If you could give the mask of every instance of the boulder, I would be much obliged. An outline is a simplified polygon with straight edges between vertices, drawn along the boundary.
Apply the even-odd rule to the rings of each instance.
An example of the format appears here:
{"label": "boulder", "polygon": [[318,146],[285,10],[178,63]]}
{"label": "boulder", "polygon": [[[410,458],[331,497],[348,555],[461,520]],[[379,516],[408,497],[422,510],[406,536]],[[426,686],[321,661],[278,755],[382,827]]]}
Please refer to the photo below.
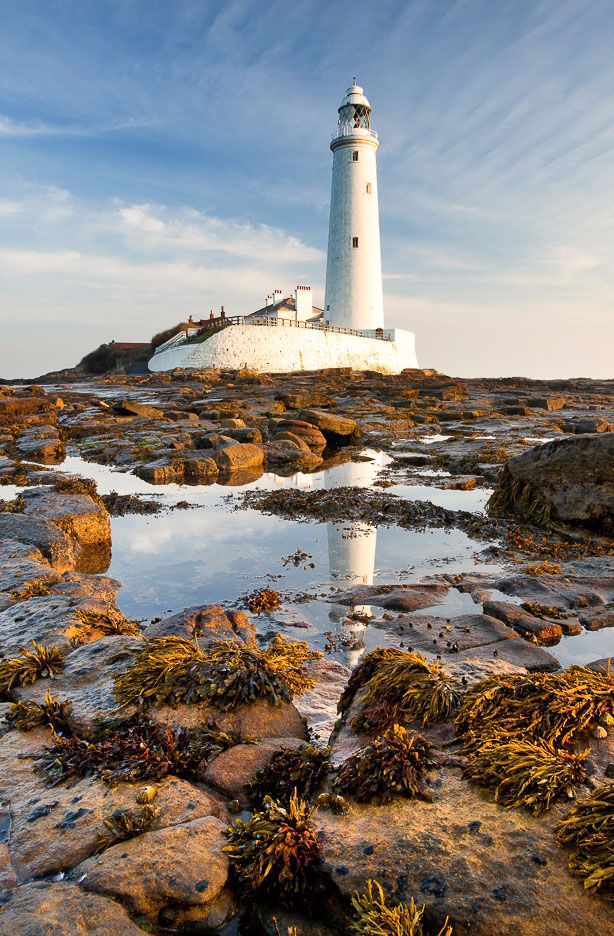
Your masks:
{"label": "boulder", "polygon": [[255,643],[256,629],[244,612],[224,609],[221,605],[209,605],[185,609],[177,614],[163,618],[147,626],[144,631],[144,636],[179,636],[191,638],[197,636],[201,645],[217,640],[237,639],[251,644]]}
{"label": "boulder", "polygon": [[449,586],[442,584],[424,584],[383,585],[379,586],[364,586],[360,585],[340,594],[336,595],[326,600],[332,603],[350,606],[359,605],[373,605],[389,609],[409,612],[439,604],[443,598],[449,591]]}
{"label": "boulder", "polygon": [[0,398],[0,425],[13,423],[17,421],[22,417],[28,416],[39,415],[51,411],[52,407],[48,399],[44,396],[33,395],[31,396],[12,396]]}
{"label": "boulder", "polygon": [[60,529],[57,525],[49,520],[42,519],[22,513],[8,513],[0,512],[0,541],[12,541],[36,548],[44,558],[57,572],[62,573],[75,568],[76,561],[75,544]]}
{"label": "boulder", "polygon": [[106,509],[87,494],[61,494],[45,489],[31,488],[24,491],[25,506],[24,511],[25,516],[48,520],[54,524],[85,553],[93,549],[111,550],[111,532],[110,517]]}
{"label": "boulder", "polygon": [[557,622],[534,616],[517,605],[508,602],[496,601],[486,601],[483,606],[485,614],[497,619],[508,625],[522,636],[530,639],[539,644],[548,646],[558,644],[563,634],[562,626]]}
{"label": "boulder", "polygon": [[600,931],[610,912],[605,900],[587,896],[580,885],[569,877],[566,852],[556,846],[553,825],[542,817],[535,818],[521,810],[507,810],[495,804],[492,797],[462,779],[458,770],[439,770],[433,803],[398,798],[384,806],[352,805],[349,816],[337,816],[321,809],[313,819],[319,832],[324,870],[329,873],[342,894],[349,900],[356,889],[363,889],[368,878],[380,880],[392,900],[408,902],[412,897],[426,905],[428,917],[436,924],[435,933],[449,915],[456,936],[534,936],[554,931],[584,936]]}
{"label": "boulder", "polygon": [[562,409],[565,407],[565,399],[562,397],[529,397],[524,400],[524,404],[528,407],[542,409],[549,411],[554,411]]}
{"label": "boulder", "polygon": [[187,823],[145,833],[138,837],[115,845],[100,855],[88,859],[77,867],[76,873],[84,889],[118,900],[131,914],[142,916],[152,925],[174,924],[172,928],[213,929],[222,925],[235,911],[234,902],[223,892],[227,879],[229,862],[222,850],[226,843],[223,833],[226,824],[210,815]]}
{"label": "boulder", "polygon": [[614,433],[595,433],[561,439],[534,447],[509,461],[503,470],[498,486],[488,505],[490,511],[499,514],[517,514],[537,522],[552,520],[589,529],[594,532],[609,535],[614,535]]}
{"label": "boulder", "polygon": [[14,691],[15,697],[22,700],[42,701],[47,690],[70,702],[71,708],[68,719],[70,728],[76,733],[88,736],[96,734],[100,721],[119,723],[128,720],[135,712],[135,706],[117,707],[114,696],[114,679],[132,663],[142,642],[140,638],[121,635],[110,635],[77,647],[67,656],[64,667],[60,673],[51,680],[47,679],[38,680],[30,686],[22,687]]}
{"label": "boulder", "polygon": [[585,416],[575,421],[571,421],[565,424],[565,428],[569,431],[577,434],[610,432],[614,431],[614,425],[606,416]]}
{"label": "boulder", "polygon": [[219,790],[229,798],[243,800],[247,797],[247,787],[258,771],[268,766],[275,753],[284,750],[295,750],[305,743],[302,739],[285,737],[283,738],[268,738],[255,744],[244,743],[235,745],[220,754],[205,767],[202,777],[203,780]]}
{"label": "boulder", "polygon": [[278,705],[270,705],[266,699],[259,699],[252,702],[242,705],[234,711],[228,712],[204,703],[190,704],[181,704],[175,707],[164,706],[147,710],[149,717],[156,722],[174,727],[198,727],[204,722],[214,720],[222,730],[236,733],[243,740],[275,738],[297,738],[303,741],[307,738],[307,728],[296,707],[290,702],[283,702]]}
{"label": "boulder", "polygon": [[174,449],[164,453],[154,461],[146,464],[137,466],[134,470],[136,476],[149,483],[159,485],[174,483],[179,484],[210,484],[216,481],[218,474],[218,469],[214,459],[199,452],[183,451],[179,454]]}
{"label": "boulder", "polygon": [[321,454],[327,444],[327,440],[322,432],[309,422],[301,420],[285,419],[276,419],[270,421],[269,429],[272,436],[289,432],[306,443],[310,450],[317,454]]}
{"label": "boulder", "polygon": [[336,444],[346,444],[357,440],[362,436],[362,432],[356,421],[350,418],[336,415],[326,411],[314,409],[301,409],[298,414],[298,419],[313,425],[322,432],[329,443]]}
{"label": "boulder", "polygon": [[322,457],[312,452],[306,444],[301,445],[289,440],[276,438],[266,447],[266,459],[268,468],[287,472],[295,472],[299,471],[308,472],[312,471],[319,467],[323,461]]}
{"label": "boulder", "polygon": [[28,586],[41,586],[52,585],[60,579],[59,573],[50,567],[37,547],[25,544],[10,538],[0,540],[0,593],[5,592],[9,593],[16,592]]}
{"label": "boulder", "polygon": [[[51,734],[46,728],[27,733],[11,730],[0,739],[0,753],[4,767],[0,781],[0,795],[10,808],[11,826],[9,845],[11,863],[22,877],[41,877],[69,869],[97,852],[103,839],[108,833],[104,821],[118,811],[139,810],[136,795],[143,784],[124,783],[111,787],[88,776],[71,784],[60,784],[50,788],[33,769],[32,756],[52,742]],[[156,827],[163,828],[213,815],[225,819],[225,809],[220,798],[213,793],[176,777],[169,776],[161,780],[149,783],[158,790],[154,803],[161,812]]]}
{"label": "boulder", "polygon": [[115,901],[98,895],[85,893],[78,885],[71,883],[33,882],[20,887],[6,895],[5,902],[0,908],[0,936],[87,936],[142,936],[147,932],[133,923],[125,909]]}
{"label": "boulder", "polygon": [[16,439],[15,446],[20,456],[34,462],[45,464],[58,464],[63,461],[66,455],[64,444],[55,426],[35,426],[22,431]]}
{"label": "boulder", "polygon": [[156,420],[163,419],[164,415],[163,411],[155,407],[127,399],[123,399],[115,405],[115,411],[121,415],[136,416],[146,419],[151,419]]}
{"label": "boulder", "polygon": [[220,474],[227,475],[246,470],[261,470],[264,463],[264,447],[250,443],[236,443],[223,448],[216,453],[215,458]]}
{"label": "boulder", "polygon": [[[14,603],[0,613],[0,631],[2,635],[2,651],[5,656],[15,654],[24,646],[34,640],[47,646],[54,645],[70,648],[74,640],[84,643],[99,638],[103,631],[95,626],[97,616],[112,616],[117,620],[122,620],[122,615],[115,603],[115,596],[121,584],[112,579],[101,576],[88,576],[71,573],[72,577],[55,584],[49,594]],[[82,620],[82,616],[87,616],[87,621]]]}

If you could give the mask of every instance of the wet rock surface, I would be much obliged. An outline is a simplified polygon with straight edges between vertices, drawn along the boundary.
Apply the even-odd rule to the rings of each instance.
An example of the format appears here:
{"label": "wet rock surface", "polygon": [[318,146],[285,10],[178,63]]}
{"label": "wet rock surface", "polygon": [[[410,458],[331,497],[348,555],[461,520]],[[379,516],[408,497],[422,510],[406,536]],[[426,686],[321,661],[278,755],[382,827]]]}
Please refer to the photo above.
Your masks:
{"label": "wet rock surface", "polygon": [[[323,594],[318,583],[300,600],[323,602],[332,627],[350,634],[352,659],[381,644],[419,651],[432,661],[438,658],[465,688],[494,673],[556,672],[558,647],[608,632],[614,621],[611,525],[612,383],[587,381],[457,380],[435,372],[413,371],[394,377],[346,372],[275,376],[212,372],[129,378],[116,375],[55,388],[0,387],[0,662],[33,642],[61,647],[66,654],[61,671],[7,691],[0,701],[2,719],[13,701],[44,703],[47,689],[70,705],[65,729],[91,741],[140,713],[172,733],[213,723],[232,738],[229,746],[185,779],[171,773],[153,782],[158,815],[151,827],[122,842],[106,838],[108,816],[141,808],[138,783],[109,786],[91,774],[50,787],[34,769],[36,756],[53,741],[50,728],[0,731],[0,934],[217,932],[246,908],[229,876],[223,831],[230,813],[249,802],[248,783],[280,751],[296,751],[309,739],[306,718],[318,744],[326,744],[337,719],[336,706],[351,670],[327,655],[306,666],[315,683],[302,697],[274,706],[259,698],[230,711],[202,703],[153,708],[118,705],[114,686],[148,638],[179,637],[206,648],[223,639],[251,649],[263,646],[279,625],[298,640],[313,634],[297,620],[244,614],[245,601],[209,602],[136,625],[122,614],[120,582],[107,577],[111,543],[110,515],[132,512],[120,495],[100,497],[93,482],[56,470],[65,452],[135,475],[147,484],[224,485],[237,488],[262,476],[310,475],[331,466],[360,465],[367,449],[384,453],[383,469],[369,486],[235,492],[232,504],[302,522],[457,533],[470,537],[491,561],[484,571],[431,566],[429,575],[405,574],[390,582],[349,579]],[[325,879],[337,902],[335,911],[309,922],[303,914],[260,907],[257,914],[266,932],[274,933],[272,915],[305,933],[338,933],[347,925],[350,897],[369,877],[380,880],[391,899],[424,902],[430,924],[450,918],[456,934],[542,936],[555,930],[581,935],[603,931],[608,907],[571,878],[553,832],[566,803],[544,818],[504,808],[462,777],[457,755],[448,749],[453,730],[448,723],[424,730],[442,756],[430,781],[433,803],[395,799],[386,805],[351,805],[348,816],[317,812]],[[541,527],[539,514],[506,517],[458,508],[466,492],[483,492],[506,477],[531,486],[559,529]],[[590,740],[592,782],[604,782],[614,769],[611,731]],[[365,742],[344,721],[334,729],[332,756],[337,765]],[[433,500],[412,496],[412,486],[433,488]],[[256,562],[259,585],[276,577]],[[607,673],[609,658],[602,649],[594,666]],[[441,492],[461,497],[453,506],[441,506]],[[60,873],[65,880],[29,882]],[[310,560],[297,549],[296,568]],[[2,499],[2,484],[19,486]],[[333,654],[336,634],[325,637]]]}

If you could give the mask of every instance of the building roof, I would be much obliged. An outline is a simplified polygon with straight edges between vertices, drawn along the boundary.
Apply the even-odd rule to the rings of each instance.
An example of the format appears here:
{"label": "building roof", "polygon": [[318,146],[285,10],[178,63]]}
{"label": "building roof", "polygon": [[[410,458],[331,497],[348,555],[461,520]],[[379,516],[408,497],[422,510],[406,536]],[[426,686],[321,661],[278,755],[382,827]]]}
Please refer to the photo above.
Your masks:
{"label": "building roof", "polygon": [[[270,304],[257,310],[246,317],[280,314],[286,311],[293,313],[296,311],[295,298],[291,296],[274,303]],[[315,306],[312,306],[313,312],[313,318],[323,315],[323,310]]]}
{"label": "building roof", "polygon": [[121,342],[111,341],[111,344],[115,350],[125,351],[132,350],[137,350],[149,347],[150,343],[148,342]]}

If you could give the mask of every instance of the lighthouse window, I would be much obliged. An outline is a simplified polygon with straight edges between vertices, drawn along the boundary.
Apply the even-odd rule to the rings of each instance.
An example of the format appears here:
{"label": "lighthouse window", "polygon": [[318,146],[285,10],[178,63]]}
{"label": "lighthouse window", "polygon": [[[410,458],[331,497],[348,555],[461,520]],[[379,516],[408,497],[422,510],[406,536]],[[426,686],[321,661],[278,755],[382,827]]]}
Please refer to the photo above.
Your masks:
{"label": "lighthouse window", "polygon": [[352,156],[353,161],[358,161],[359,154],[358,151],[353,151]]}
{"label": "lighthouse window", "polygon": [[358,246],[358,237],[353,237],[352,240],[352,246],[353,248],[357,248]]}
{"label": "lighthouse window", "polygon": [[366,192],[367,194],[371,194],[372,190],[371,183],[369,182],[370,183],[366,183]]}

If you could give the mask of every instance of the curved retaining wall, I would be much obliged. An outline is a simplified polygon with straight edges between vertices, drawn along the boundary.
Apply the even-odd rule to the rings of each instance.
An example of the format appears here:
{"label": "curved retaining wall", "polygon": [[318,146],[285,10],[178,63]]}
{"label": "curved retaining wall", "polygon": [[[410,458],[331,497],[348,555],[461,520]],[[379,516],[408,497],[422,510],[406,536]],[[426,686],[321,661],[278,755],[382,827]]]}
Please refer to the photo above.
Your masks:
{"label": "curved retaining wall", "polygon": [[406,368],[418,367],[415,350],[415,337],[413,333],[397,329],[392,332],[394,340],[389,341],[317,330],[259,326],[231,325],[201,343],[178,345],[156,355],[148,362],[150,371],[158,372],[182,368],[208,368],[249,369],[265,373],[285,373],[294,371],[346,367],[358,370],[370,370],[394,374]]}

